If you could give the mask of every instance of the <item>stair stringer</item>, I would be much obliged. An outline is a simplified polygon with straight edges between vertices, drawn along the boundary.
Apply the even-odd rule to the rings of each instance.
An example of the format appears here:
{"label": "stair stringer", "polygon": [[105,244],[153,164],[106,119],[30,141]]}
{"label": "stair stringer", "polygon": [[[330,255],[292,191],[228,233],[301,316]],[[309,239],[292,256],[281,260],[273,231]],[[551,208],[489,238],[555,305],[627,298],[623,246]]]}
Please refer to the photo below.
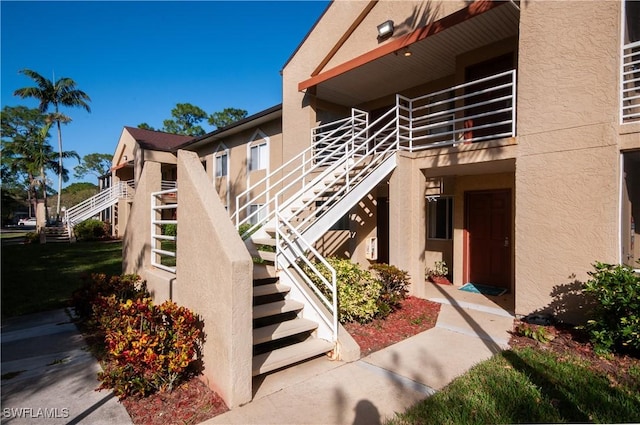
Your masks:
{"label": "stair stringer", "polygon": [[[397,164],[397,154],[393,153],[386,158],[372,171],[352,188],[324,213],[305,229],[301,233],[307,243],[313,244],[328,231],[330,227],[352,208],[369,193],[394,170]],[[282,257],[284,262],[278,265],[285,268],[290,264],[286,260],[286,255],[291,253],[286,249]],[[312,188],[307,190],[314,190]]]}

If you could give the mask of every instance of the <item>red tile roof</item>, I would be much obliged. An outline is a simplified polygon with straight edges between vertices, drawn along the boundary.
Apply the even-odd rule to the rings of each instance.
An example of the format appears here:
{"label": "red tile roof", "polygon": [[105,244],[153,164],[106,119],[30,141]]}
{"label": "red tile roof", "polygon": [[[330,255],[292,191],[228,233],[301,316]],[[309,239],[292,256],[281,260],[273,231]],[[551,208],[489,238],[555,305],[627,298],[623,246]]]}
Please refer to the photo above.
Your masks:
{"label": "red tile roof", "polygon": [[161,151],[173,151],[176,147],[185,143],[193,138],[192,136],[180,135],[131,127],[126,126],[124,127],[139,144],[142,148],[147,149]]}

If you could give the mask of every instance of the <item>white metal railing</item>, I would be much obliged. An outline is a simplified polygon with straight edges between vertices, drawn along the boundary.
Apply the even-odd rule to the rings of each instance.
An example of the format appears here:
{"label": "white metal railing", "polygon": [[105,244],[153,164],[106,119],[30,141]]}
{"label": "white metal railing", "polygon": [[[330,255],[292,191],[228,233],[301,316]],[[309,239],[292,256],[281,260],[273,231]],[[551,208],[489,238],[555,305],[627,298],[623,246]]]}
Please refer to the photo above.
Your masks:
{"label": "white metal railing", "polygon": [[[338,329],[338,304],[336,271],[327,261],[311,244],[307,243],[300,233],[292,226],[288,219],[276,212],[277,229],[276,238],[280,247],[281,255],[286,256],[286,260],[302,279],[307,286],[312,289],[315,294],[321,301],[329,313],[328,317],[321,308],[315,310],[331,329],[333,341],[337,341]],[[328,279],[316,265],[321,263],[330,275]],[[289,268],[283,268],[284,272],[290,275],[293,281],[297,281],[291,272]],[[315,279],[308,275],[310,271]],[[319,287],[318,282],[324,289]]]}
{"label": "white metal railing", "polygon": [[[354,109],[350,117],[314,128],[311,132],[311,147],[236,197],[236,224],[253,223],[243,236],[247,236],[260,226],[273,220],[276,231],[276,267],[286,273],[290,273],[289,268],[294,269],[328,309],[330,317],[324,318],[337,336],[337,300],[335,271],[322,255],[313,247],[315,237],[306,238],[306,230],[331,212],[332,208],[384,163],[385,159],[398,150],[418,151],[428,149],[516,136],[516,71],[511,70],[415,98],[397,95],[395,106],[370,124],[367,112]],[[328,280],[314,264],[320,264],[332,277]],[[249,214],[249,206],[262,204]],[[380,168],[380,174],[386,172],[387,168]],[[335,217],[328,215],[325,223]],[[318,282],[324,289],[316,287]],[[247,216],[241,220],[241,213]]]}
{"label": "white metal railing", "polygon": [[[329,312],[329,318],[319,309],[315,309],[330,327],[333,340],[337,340],[338,324],[338,311],[336,271],[324,257],[313,246],[314,240],[307,240],[302,232],[330,211],[333,204],[343,197],[375,169],[388,154],[397,150],[396,108],[393,108],[371,124],[351,133],[351,140],[340,150],[327,155],[317,162],[327,161],[329,165],[315,181],[323,187],[316,191],[313,183],[308,185],[309,190],[300,192],[294,197],[286,197],[283,189],[275,195],[276,225],[276,264],[279,269],[290,274],[290,267],[296,270],[307,286],[313,290]],[[280,213],[297,202],[298,206],[291,216]],[[330,277],[329,279],[317,268],[318,263],[322,265]],[[368,122],[368,116],[363,122]],[[318,287],[318,282],[323,288]]]}
{"label": "white metal railing", "polygon": [[368,126],[361,129],[353,134],[353,139],[360,142],[346,144],[344,149],[332,155],[333,160],[317,180],[322,182],[322,190],[300,192],[294,196],[290,196],[282,190],[276,194],[276,211],[282,211],[296,204],[295,210],[288,219],[294,226],[297,232],[303,232],[331,209],[332,205],[348,193],[380,164],[388,154],[395,152],[398,148],[396,118],[397,106],[388,111]]}
{"label": "white metal railing", "polygon": [[640,120],[640,41],[627,44],[622,47],[621,72],[620,114],[621,118],[621,123],[626,123]]}
{"label": "white metal railing", "polygon": [[98,213],[112,206],[121,199],[130,199],[135,192],[134,181],[120,181],[117,184],[104,189],[97,194],[66,210],[65,212],[64,221],[71,238],[73,227],[79,223],[92,217]]}
{"label": "white metal railing", "polygon": [[[177,235],[171,235],[167,234],[168,225],[175,225],[177,231],[177,188],[174,188],[151,193],[151,217],[150,221],[151,231],[151,262],[152,266],[156,267],[175,274],[176,270]],[[167,212],[170,212],[171,218],[166,218]],[[172,202],[167,202],[168,198]]]}
{"label": "white metal railing", "polygon": [[[247,223],[243,237],[247,236],[268,221],[275,217],[275,198],[273,192],[290,194],[304,188],[311,179],[319,172],[334,162],[336,153],[349,149],[349,143],[356,138],[352,136],[367,126],[367,113],[354,109],[351,117],[339,121],[337,125],[332,123],[317,127],[311,130],[313,142],[311,146],[247,189],[236,197],[236,208],[234,215],[237,229]],[[260,205],[254,211],[250,211],[251,205]]]}
{"label": "white metal railing", "polygon": [[398,126],[400,142],[400,149],[414,151],[452,145],[459,143],[470,143],[506,137],[514,137],[516,133],[516,70],[511,70],[462,84],[415,98],[399,97],[398,108]]}

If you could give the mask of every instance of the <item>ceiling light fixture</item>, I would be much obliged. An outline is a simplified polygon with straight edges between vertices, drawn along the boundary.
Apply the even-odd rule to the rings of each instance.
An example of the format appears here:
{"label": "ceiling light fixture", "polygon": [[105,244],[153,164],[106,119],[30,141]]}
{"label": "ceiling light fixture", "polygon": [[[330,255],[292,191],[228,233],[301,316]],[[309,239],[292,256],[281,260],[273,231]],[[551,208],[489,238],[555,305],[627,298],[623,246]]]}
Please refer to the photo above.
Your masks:
{"label": "ceiling light fixture", "polygon": [[394,23],[392,20],[388,20],[377,26],[378,35],[378,39],[383,40],[381,39],[385,39],[389,37],[393,34],[394,30]]}

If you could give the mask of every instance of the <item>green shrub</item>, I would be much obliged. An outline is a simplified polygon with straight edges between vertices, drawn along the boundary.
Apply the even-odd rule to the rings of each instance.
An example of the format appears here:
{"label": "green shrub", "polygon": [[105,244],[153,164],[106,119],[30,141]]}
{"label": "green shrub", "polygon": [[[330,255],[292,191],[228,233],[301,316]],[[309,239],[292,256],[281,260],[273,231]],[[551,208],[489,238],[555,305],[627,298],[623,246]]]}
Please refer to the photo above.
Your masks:
{"label": "green shrub", "polygon": [[162,227],[162,234],[168,236],[177,236],[177,224],[163,224]]}
{"label": "green shrub", "polygon": [[74,231],[75,235],[78,240],[83,240],[88,241],[100,239],[105,237],[108,233],[108,225],[103,222],[99,220],[93,219],[88,219],[78,224],[74,227]]}
{"label": "green shrub", "polygon": [[199,320],[189,309],[178,306],[170,300],[159,306],[153,305],[150,298],[140,298],[119,303],[112,294],[110,297],[99,297],[95,308],[96,318],[105,334],[105,339],[108,349],[108,357],[103,371],[97,375],[101,381],[100,389],[113,389],[115,394],[121,399],[130,396],[144,396],[157,391],[171,391],[175,386],[189,377],[189,368],[199,347],[201,333]]}
{"label": "green shrub", "polygon": [[[340,259],[332,257],[327,259],[328,263],[336,270],[336,276],[338,292],[338,314],[340,323],[355,322],[366,323],[376,317],[385,316],[390,312],[380,312],[380,299],[382,288],[382,284],[374,278],[369,271],[361,269],[359,265],[347,259]],[[308,275],[314,283],[329,298],[329,289],[324,286],[318,276],[310,272],[308,267],[304,267]],[[321,264],[314,265],[326,279],[331,281],[331,276],[327,268]]]}
{"label": "green shrub", "polygon": [[382,283],[382,288],[380,301],[392,310],[394,310],[398,308],[402,300],[405,299],[408,292],[407,286],[409,285],[409,273],[392,265],[381,263],[370,265],[369,269],[373,271],[378,280]]}
{"label": "green shrub", "polygon": [[640,352],[640,275],[636,274],[631,267],[623,265],[614,265],[597,262],[594,265],[595,271],[587,273],[592,277],[583,285],[583,292],[592,296],[596,302],[596,307],[593,311],[593,317],[588,320],[586,326],[595,349],[602,354],[607,353],[612,350],[634,350]]}
{"label": "green shrub", "polygon": [[25,243],[28,244],[33,244],[40,243],[40,236],[38,232],[28,232],[25,236]]}
{"label": "green shrub", "polygon": [[119,302],[123,302],[129,299],[144,298],[150,296],[145,283],[138,275],[132,274],[128,274],[108,277],[104,274],[100,273],[95,273],[83,282],[80,288],[73,292],[71,300],[71,304],[74,308],[77,314],[83,319],[89,319],[92,317],[94,306],[99,297],[107,297],[112,296]]}

